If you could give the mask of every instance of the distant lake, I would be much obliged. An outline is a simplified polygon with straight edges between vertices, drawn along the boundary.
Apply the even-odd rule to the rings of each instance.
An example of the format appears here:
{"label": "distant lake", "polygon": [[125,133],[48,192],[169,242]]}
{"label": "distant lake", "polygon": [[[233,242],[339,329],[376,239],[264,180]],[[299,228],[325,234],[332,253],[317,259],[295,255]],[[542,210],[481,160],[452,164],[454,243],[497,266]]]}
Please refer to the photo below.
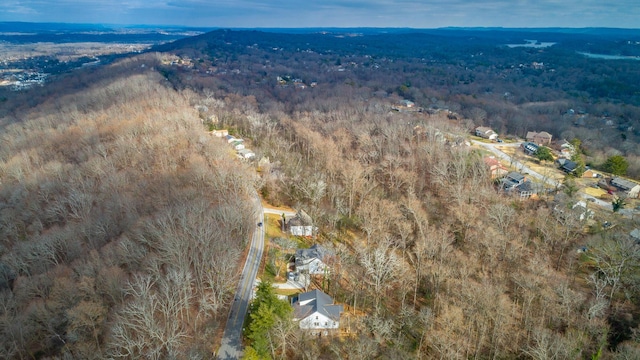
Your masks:
{"label": "distant lake", "polygon": [[584,52],[578,52],[578,53],[587,57],[592,58],[611,60],[640,60],[640,56],[630,56],[614,55],[596,54]]}
{"label": "distant lake", "polygon": [[511,48],[519,47],[538,48],[544,48],[552,46],[556,44],[556,42],[539,42],[536,40],[525,40],[525,44],[507,44],[505,45]]}

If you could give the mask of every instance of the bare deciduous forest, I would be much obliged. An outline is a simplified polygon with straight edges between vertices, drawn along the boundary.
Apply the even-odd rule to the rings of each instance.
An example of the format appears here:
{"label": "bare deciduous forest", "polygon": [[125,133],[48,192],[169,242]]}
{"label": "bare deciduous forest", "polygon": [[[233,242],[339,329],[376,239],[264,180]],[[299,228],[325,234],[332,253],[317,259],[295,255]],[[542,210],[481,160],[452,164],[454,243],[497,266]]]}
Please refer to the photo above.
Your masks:
{"label": "bare deciduous forest", "polygon": [[[273,38],[255,46],[250,32],[228,39],[230,31],[196,39],[173,48],[157,48],[193,60],[192,67],[171,65],[163,53],[141,54],[97,69],[73,72],[42,88],[10,96],[4,115],[0,150],[0,348],[2,358],[210,358],[217,330],[222,328],[243,250],[254,225],[247,200],[255,188],[271,204],[304,208],[320,227],[317,241],[337,252],[340,270],[330,272],[324,288],[350,314],[349,335],[318,339],[281,323],[270,330],[270,357],[291,359],[633,359],[640,356],[640,247],[627,235],[635,221],[617,217],[618,228],[589,227],[570,212],[555,212],[552,194],[535,201],[519,201],[496,192],[479,150],[463,144],[474,122],[499,122],[501,134],[535,130],[522,124],[552,124],[574,101],[532,86],[532,97],[505,105],[505,91],[515,95],[521,80],[515,80],[513,92],[502,89],[485,90],[495,72],[469,72],[481,98],[499,97],[502,108],[520,109],[503,118],[471,93],[445,94],[443,89],[461,89],[453,84],[439,83],[450,62],[406,59],[400,49],[385,56],[351,56],[294,49],[277,50]],[[250,164],[234,159],[229,147],[206,133],[207,127],[228,128],[251,142],[259,160]],[[409,98],[426,111],[392,111],[392,105]],[[558,124],[555,131],[574,131],[578,135],[584,128]],[[637,103],[623,111],[637,112]],[[295,86],[298,77],[308,86]]]}
{"label": "bare deciduous forest", "polygon": [[74,358],[139,357],[164,358],[189,354],[206,359],[210,354],[210,341],[225,315],[220,313],[226,306],[236,283],[236,268],[253,223],[247,213],[253,211],[245,201],[253,191],[253,173],[243,164],[230,157],[227,148],[209,137],[188,100],[191,94],[167,89],[158,73],[139,67],[143,64],[153,65],[153,60],[131,59],[103,68],[93,77],[77,78],[77,82],[52,84],[45,101],[32,108],[23,109],[19,121],[5,126],[2,133],[0,203],[0,291],[1,295],[0,358]]}

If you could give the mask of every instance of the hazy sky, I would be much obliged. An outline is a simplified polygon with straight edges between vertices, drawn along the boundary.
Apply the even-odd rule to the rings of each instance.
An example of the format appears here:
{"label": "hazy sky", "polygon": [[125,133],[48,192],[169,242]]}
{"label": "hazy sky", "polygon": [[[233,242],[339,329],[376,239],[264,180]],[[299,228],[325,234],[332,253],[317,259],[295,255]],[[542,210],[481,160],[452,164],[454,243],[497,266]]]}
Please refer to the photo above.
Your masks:
{"label": "hazy sky", "polygon": [[430,28],[450,26],[553,27],[609,27],[640,28],[640,0],[0,0],[0,21],[57,22],[85,23],[181,25],[213,27],[399,27]]}

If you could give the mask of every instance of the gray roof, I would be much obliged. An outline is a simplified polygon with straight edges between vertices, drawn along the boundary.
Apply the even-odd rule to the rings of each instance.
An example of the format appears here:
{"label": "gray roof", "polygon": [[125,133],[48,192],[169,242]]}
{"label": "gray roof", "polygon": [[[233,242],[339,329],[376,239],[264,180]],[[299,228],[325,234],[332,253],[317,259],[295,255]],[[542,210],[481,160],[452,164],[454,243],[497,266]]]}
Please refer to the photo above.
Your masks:
{"label": "gray roof", "polygon": [[538,150],[539,146],[537,144],[530,142],[526,142],[522,144],[522,147],[526,150],[532,153]]}
{"label": "gray roof", "polygon": [[626,190],[630,190],[639,185],[639,184],[636,183],[622,178],[616,177],[611,180],[611,185],[612,185],[621,189]]}
{"label": "gray roof", "polygon": [[293,217],[287,220],[287,225],[290,226],[312,226],[313,224],[311,217],[302,210],[299,210],[297,214]]}
{"label": "gray roof", "polygon": [[518,182],[523,181],[525,177],[521,174],[517,172],[511,172],[506,175],[506,178],[508,178],[514,181]]}
{"label": "gray roof", "polygon": [[328,250],[321,245],[315,244],[308,249],[297,249],[295,257],[296,259],[296,263],[307,260],[316,258],[322,260],[329,255],[333,255],[333,253]]}
{"label": "gray roof", "polygon": [[578,166],[577,163],[576,163],[572,161],[568,160],[561,164],[561,169],[566,172],[571,172],[575,171]]}
{"label": "gray roof", "polygon": [[339,321],[340,315],[343,311],[343,305],[333,305],[333,299],[325,293],[317,289],[299,295],[297,301],[293,303],[294,317],[298,319],[303,319],[311,315],[316,312],[318,312],[335,321]]}

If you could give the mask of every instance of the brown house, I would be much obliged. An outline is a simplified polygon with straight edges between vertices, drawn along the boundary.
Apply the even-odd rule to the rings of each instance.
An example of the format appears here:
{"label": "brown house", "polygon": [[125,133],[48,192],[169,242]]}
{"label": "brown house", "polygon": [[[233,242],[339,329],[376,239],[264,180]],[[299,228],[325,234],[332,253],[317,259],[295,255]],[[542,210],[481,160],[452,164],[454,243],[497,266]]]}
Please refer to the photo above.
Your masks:
{"label": "brown house", "polygon": [[543,131],[541,132],[537,132],[529,131],[526,136],[526,140],[533,143],[540,145],[545,145],[547,146],[551,144],[552,136],[552,135],[547,132]]}
{"label": "brown house", "polygon": [[484,157],[484,161],[489,170],[492,179],[500,178],[504,176],[508,173],[507,169],[501,164],[499,160],[492,156],[488,157]]}

